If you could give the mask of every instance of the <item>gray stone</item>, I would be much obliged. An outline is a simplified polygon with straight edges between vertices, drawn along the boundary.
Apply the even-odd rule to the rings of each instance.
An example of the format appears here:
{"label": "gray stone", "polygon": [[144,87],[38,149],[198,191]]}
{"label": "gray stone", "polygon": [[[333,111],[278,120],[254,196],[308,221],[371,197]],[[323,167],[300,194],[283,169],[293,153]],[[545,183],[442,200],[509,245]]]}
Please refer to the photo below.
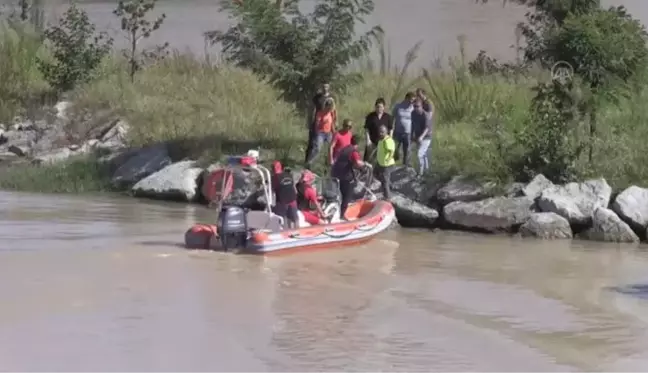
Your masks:
{"label": "gray stone", "polygon": [[543,239],[569,239],[573,238],[573,233],[569,223],[565,218],[557,214],[549,212],[533,213],[528,221],[523,224],[520,228],[520,234],[524,237],[535,237]]}
{"label": "gray stone", "polygon": [[504,196],[513,198],[514,197],[520,197],[524,195],[523,192],[525,185],[524,183],[520,183],[516,182],[509,185],[508,185],[506,189],[505,188]]}
{"label": "gray stone", "polygon": [[484,230],[492,232],[507,231],[512,231],[516,227],[524,223],[530,218],[534,202],[531,198],[525,197],[510,198],[506,197],[497,197],[479,201],[467,202],[455,201],[445,206],[443,210],[445,220],[454,225],[468,229]]}
{"label": "gray stone", "polygon": [[136,183],[146,177],[164,168],[172,163],[166,144],[158,144],[138,150],[123,163],[114,173],[111,181],[116,188],[129,188]]}
{"label": "gray stone", "polygon": [[633,231],[628,224],[624,222],[611,210],[603,207],[599,207],[594,211],[592,219],[592,227],[588,229],[581,234],[583,238],[596,241],[627,243],[635,243],[639,242],[639,238]]}
{"label": "gray stone", "polygon": [[398,193],[393,192],[390,201],[394,207],[397,220],[400,225],[404,227],[409,227],[432,228],[439,217],[439,213],[433,209],[408,198]]}
{"label": "gray stone", "polygon": [[168,166],[152,174],[136,183],[132,188],[132,190],[135,196],[152,198],[157,199],[163,199],[178,200],[190,202],[195,201],[198,195],[198,188],[197,181],[203,169],[196,167],[195,161],[182,161]]}
{"label": "gray stone", "polygon": [[9,146],[7,150],[10,152],[15,154],[20,157],[25,157],[29,155],[31,149],[27,146],[21,145],[13,145],[13,144]]}
{"label": "gray stone", "polygon": [[577,224],[582,225],[591,223],[592,215],[597,208],[602,207],[607,207],[611,197],[612,189],[608,184],[604,178],[590,180],[580,183],[570,183],[563,186],[555,186],[545,189],[540,196],[537,203],[541,211],[546,212],[553,212],[566,218],[572,225]]}
{"label": "gray stone", "polygon": [[466,202],[479,200],[493,196],[492,195],[492,190],[495,185],[494,183],[489,183],[483,184],[462,176],[456,176],[445,185],[439,189],[436,195],[437,199],[443,204],[459,201]]}
{"label": "gray stone", "polygon": [[522,192],[524,195],[534,199],[540,196],[542,192],[546,189],[554,186],[555,185],[542,174],[538,174],[523,188]]}
{"label": "gray stone", "polygon": [[611,208],[620,218],[626,222],[637,232],[643,233],[648,227],[648,189],[635,186],[631,186],[620,193],[612,204]]}

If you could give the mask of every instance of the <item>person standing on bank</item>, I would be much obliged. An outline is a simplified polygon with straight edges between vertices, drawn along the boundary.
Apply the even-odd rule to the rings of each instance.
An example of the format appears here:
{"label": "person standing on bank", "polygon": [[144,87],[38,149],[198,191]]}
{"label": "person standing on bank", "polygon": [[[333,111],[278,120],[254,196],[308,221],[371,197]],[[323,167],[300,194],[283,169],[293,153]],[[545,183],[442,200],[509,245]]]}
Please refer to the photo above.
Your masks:
{"label": "person standing on bank", "polygon": [[308,128],[309,132],[306,152],[305,153],[305,158],[304,162],[307,163],[313,147],[316,137],[316,133],[315,124],[316,114],[324,109],[324,105],[327,99],[332,100],[334,104],[334,99],[330,91],[330,85],[328,82],[324,82],[320,87],[315,95],[312,100],[312,109],[307,120]]}
{"label": "person standing on bank", "polygon": [[331,169],[331,176],[338,179],[340,188],[341,198],[340,215],[341,219],[346,219],[344,215],[349,204],[352,200],[354,192],[354,188],[353,183],[355,179],[355,174],[354,169],[359,169],[367,167],[368,164],[362,161],[361,157],[357,149],[358,139],[356,135],[353,135],[351,139],[351,144],[341,150],[336,160]]}
{"label": "person standing on bank", "polygon": [[432,139],[432,114],[425,111],[423,101],[417,97],[413,104],[414,109],[412,116],[412,136],[413,140],[417,146],[418,170],[417,171],[418,176],[423,175],[429,168],[429,149]]}
{"label": "person standing on bank", "polygon": [[314,127],[314,137],[310,153],[306,162],[306,168],[309,169],[313,162],[320,152],[324,144],[324,143],[331,144],[333,135],[336,129],[336,113],[333,99],[325,99],[323,110],[319,111],[315,114]]}
{"label": "person standing on bank", "polygon": [[385,108],[386,104],[384,98],[379,98],[375,101],[374,110],[366,116],[364,125],[366,140],[366,144],[363,158],[365,162],[370,162],[372,153],[376,150],[376,145],[380,139],[380,130],[381,126],[385,126],[391,135],[393,128],[393,120],[391,115],[385,112]]}
{"label": "person standing on bank", "polygon": [[376,176],[381,183],[384,199],[390,200],[391,196],[390,188],[391,180],[391,173],[395,163],[394,156],[396,147],[394,141],[389,132],[387,127],[383,125],[380,127],[379,132],[380,139],[377,143],[377,161]]}
{"label": "person standing on bank", "polygon": [[343,121],[341,130],[334,134],[329,148],[329,165],[333,165],[340,151],[351,143],[353,122],[349,119],[344,119]]}
{"label": "person standing on bank", "polygon": [[416,95],[412,92],[408,92],[403,101],[395,105],[392,111],[393,119],[394,123],[393,128],[393,135],[392,135],[396,145],[395,160],[399,160],[399,153],[402,146],[403,153],[403,163],[405,166],[409,166],[409,156],[411,141],[413,103]]}
{"label": "person standing on bank", "polygon": [[434,111],[434,107],[432,103],[427,96],[426,91],[421,88],[417,88],[416,93],[416,97],[420,99],[422,103],[422,109],[427,113],[429,117],[432,117],[432,115]]}

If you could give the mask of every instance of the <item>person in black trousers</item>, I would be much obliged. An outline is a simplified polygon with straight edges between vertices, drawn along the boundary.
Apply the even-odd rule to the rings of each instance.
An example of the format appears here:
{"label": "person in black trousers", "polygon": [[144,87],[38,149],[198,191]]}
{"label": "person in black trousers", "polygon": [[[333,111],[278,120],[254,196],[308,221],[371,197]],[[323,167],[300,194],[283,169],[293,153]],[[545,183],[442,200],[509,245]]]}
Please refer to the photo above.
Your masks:
{"label": "person in black trousers", "polygon": [[354,184],[355,176],[354,169],[359,168],[363,168],[367,165],[362,159],[357,149],[358,139],[355,134],[351,139],[351,144],[340,150],[334,164],[331,169],[331,176],[338,179],[339,181],[341,197],[340,216],[341,219],[346,219],[344,215],[350,202],[352,201],[354,194]]}

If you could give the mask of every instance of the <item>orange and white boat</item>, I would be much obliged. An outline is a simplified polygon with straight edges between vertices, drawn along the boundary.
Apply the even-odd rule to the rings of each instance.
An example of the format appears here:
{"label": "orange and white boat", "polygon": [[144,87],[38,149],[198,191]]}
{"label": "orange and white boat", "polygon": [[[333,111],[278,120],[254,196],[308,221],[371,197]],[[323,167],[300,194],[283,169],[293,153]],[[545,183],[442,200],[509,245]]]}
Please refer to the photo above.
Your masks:
{"label": "orange and white boat", "polygon": [[[227,251],[232,250],[257,254],[272,254],[295,250],[328,248],[358,244],[366,242],[389,227],[395,221],[395,212],[391,203],[377,199],[373,196],[359,200],[349,205],[345,214],[345,219],[340,219],[339,212],[340,201],[339,184],[335,178],[320,179],[316,187],[324,212],[331,223],[312,226],[306,222],[300,212],[298,228],[294,229],[284,228],[283,218],[273,213],[270,202],[264,211],[249,211],[239,206],[221,205],[217,224],[196,224],[185,233],[185,245],[189,248]],[[206,181],[216,183],[211,185],[212,191],[206,194],[216,198],[209,203],[221,203],[233,187],[231,168],[240,167],[256,173],[260,176],[262,187],[267,201],[273,201],[274,197],[270,185],[271,174],[267,169],[257,163],[255,157],[230,157],[228,165],[225,169],[214,170],[213,176],[206,177]],[[220,192],[214,192],[214,188],[220,188]]]}

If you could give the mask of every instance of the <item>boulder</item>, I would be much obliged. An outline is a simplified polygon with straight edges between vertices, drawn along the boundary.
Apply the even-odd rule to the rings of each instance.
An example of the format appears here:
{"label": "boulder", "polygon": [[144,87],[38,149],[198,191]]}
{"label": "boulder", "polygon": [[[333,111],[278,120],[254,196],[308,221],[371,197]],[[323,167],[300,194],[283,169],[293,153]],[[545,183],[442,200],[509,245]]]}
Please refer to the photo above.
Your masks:
{"label": "boulder", "polygon": [[132,188],[134,195],[140,197],[144,197],[156,199],[165,199],[192,202],[196,200],[198,195],[198,186],[197,181],[203,169],[196,167],[196,162],[192,161],[182,161],[170,165],[150,175],[136,183]]}
{"label": "boulder", "polygon": [[112,151],[125,148],[127,143],[127,135],[131,127],[125,122],[121,120],[117,120],[111,125],[107,127],[99,134],[97,138],[100,141],[95,145],[99,149]]}
{"label": "boulder", "polygon": [[570,183],[563,186],[553,186],[548,188],[543,191],[538,198],[537,204],[541,211],[546,212],[553,212],[564,217],[573,225],[588,225],[591,221],[592,215],[597,208],[602,207],[607,208],[612,194],[612,189],[604,178],[585,181],[581,183]]}
{"label": "boulder", "polygon": [[627,243],[635,243],[639,242],[639,238],[633,231],[628,224],[622,221],[620,217],[611,210],[603,207],[599,207],[594,212],[592,218],[592,227],[586,230],[581,234],[583,238],[596,241]]}
{"label": "boulder", "polygon": [[535,199],[541,195],[544,190],[554,186],[554,184],[543,175],[538,173],[522,190],[523,195]]}
{"label": "boulder", "polygon": [[390,201],[394,207],[397,221],[401,226],[405,227],[432,228],[439,217],[439,215],[437,211],[404,196],[398,193],[392,193]]}
{"label": "boulder", "polygon": [[507,186],[504,192],[504,196],[513,198],[516,197],[520,197],[524,195],[523,192],[524,187],[525,189],[525,184],[516,182]]}
{"label": "boulder", "polygon": [[450,180],[447,184],[437,190],[436,197],[441,204],[446,204],[457,201],[465,202],[481,200],[492,196],[492,190],[495,185],[494,183],[489,183],[483,184],[463,176],[456,176]]}
{"label": "boulder", "polygon": [[642,236],[648,226],[648,189],[635,186],[631,186],[620,193],[613,202],[611,208],[619,217],[631,226],[636,232],[641,232]]}
{"label": "boulder", "polygon": [[496,197],[478,201],[469,202],[455,201],[445,206],[443,210],[445,220],[450,224],[467,229],[493,232],[506,231],[513,231],[515,228],[524,223],[530,218],[534,202],[531,198],[525,197],[507,198],[509,197]]}
{"label": "boulder", "polygon": [[29,155],[31,149],[27,146],[15,145],[10,145],[7,150],[12,153],[20,157],[25,157]]}
{"label": "boulder", "polygon": [[10,146],[15,150],[20,149],[19,153],[29,154],[31,150],[37,139],[37,133],[33,131],[11,130],[3,133],[0,137],[0,151],[9,151]]}
{"label": "boulder", "polygon": [[164,168],[172,163],[166,144],[158,144],[138,150],[123,163],[114,173],[111,180],[113,185],[117,188],[128,188],[144,178]]}
{"label": "boulder", "polygon": [[520,228],[520,234],[524,237],[536,237],[542,239],[569,239],[573,238],[573,233],[569,223],[565,218],[557,214],[549,212],[542,212],[538,213],[533,213],[527,222],[524,223]]}

